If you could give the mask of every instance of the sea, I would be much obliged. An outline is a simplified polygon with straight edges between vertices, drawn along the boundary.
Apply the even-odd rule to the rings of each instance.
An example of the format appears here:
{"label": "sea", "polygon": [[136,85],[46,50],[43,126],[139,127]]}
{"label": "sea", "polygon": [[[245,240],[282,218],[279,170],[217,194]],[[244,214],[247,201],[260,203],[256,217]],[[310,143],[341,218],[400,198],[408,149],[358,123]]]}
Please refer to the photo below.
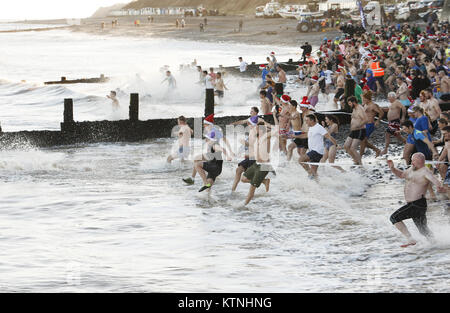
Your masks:
{"label": "sea", "polygon": [[[399,248],[405,240],[389,221],[390,215],[404,204],[403,192],[404,182],[390,174],[384,161],[368,156],[366,168],[346,167],[345,174],[326,166],[319,169],[319,180],[311,180],[296,161],[288,162],[281,155],[268,193],[260,187],[250,205],[243,205],[250,186],[240,183],[235,193],[231,193],[231,186],[242,151],[238,137],[229,139],[237,158],[224,163],[223,171],[210,192],[197,192],[202,184],[198,175],[194,185],[186,186],[181,179],[191,175],[192,161],[167,163],[166,159],[176,146],[176,138],[166,138],[133,143],[103,143],[41,148],[24,143],[13,149],[0,149],[0,291],[5,292],[450,292],[450,219],[443,198],[429,204],[428,221],[437,242],[430,243],[420,236],[411,220],[405,222],[419,243],[406,249]],[[138,92],[140,96],[140,119],[188,117],[200,117],[204,109],[204,92],[196,70],[180,70],[180,65],[190,64],[195,60],[206,69],[212,66],[238,66],[238,56],[249,62],[262,62],[272,50],[280,60],[299,59],[301,51],[296,47],[276,47],[229,43],[207,43],[172,39],[113,37],[77,33],[61,30],[0,33],[0,121],[3,132],[31,130],[58,130],[63,117],[63,98],[74,98],[74,117],[75,121],[128,119],[129,93]],[[259,105],[257,90],[261,80],[229,75],[224,78],[227,89],[224,99],[216,107],[217,116],[248,114],[251,106]],[[43,85],[45,81],[98,77],[103,74],[111,79],[101,84]],[[294,77],[289,77],[287,92],[300,100],[307,90],[294,84]],[[172,90],[163,80],[166,67],[172,70],[178,87]],[[117,91],[120,107],[115,111],[106,95],[112,90]],[[332,109],[332,104],[321,95],[319,109]],[[340,150],[337,162],[349,165],[350,159]],[[194,139],[194,143],[201,146],[201,139]],[[397,164],[401,164],[398,155],[394,155]]]}

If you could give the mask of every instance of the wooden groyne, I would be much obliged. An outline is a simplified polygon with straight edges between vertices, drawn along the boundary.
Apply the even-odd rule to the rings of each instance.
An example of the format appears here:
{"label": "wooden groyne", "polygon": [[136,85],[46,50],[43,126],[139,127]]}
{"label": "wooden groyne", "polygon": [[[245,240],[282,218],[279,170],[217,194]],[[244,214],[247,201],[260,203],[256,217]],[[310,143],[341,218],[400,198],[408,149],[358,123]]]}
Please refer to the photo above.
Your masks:
{"label": "wooden groyne", "polygon": [[61,77],[61,80],[59,81],[52,81],[44,82],[45,85],[60,84],[67,84],[86,83],[102,83],[107,82],[111,79],[102,74],[101,73],[100,77],[94,78],[86,78],[70,80],[67,80],[66,77]]}
{"label": "wooden groyne", "polygon": [[[215,71],[220,72],[224,73],[252,78],[260,77],[262,72],[259,68],[262,65],[268,65],[265,63],[260,63],[253,62],[249,63],[245,72],[240,72],[239,66],[233,66],[223,67],[221,64]],[[285,72],[295,71],[300,62],[296,61],[293,61],[293,59],[290,59],[286,62],[280,62],[278,63]]]}

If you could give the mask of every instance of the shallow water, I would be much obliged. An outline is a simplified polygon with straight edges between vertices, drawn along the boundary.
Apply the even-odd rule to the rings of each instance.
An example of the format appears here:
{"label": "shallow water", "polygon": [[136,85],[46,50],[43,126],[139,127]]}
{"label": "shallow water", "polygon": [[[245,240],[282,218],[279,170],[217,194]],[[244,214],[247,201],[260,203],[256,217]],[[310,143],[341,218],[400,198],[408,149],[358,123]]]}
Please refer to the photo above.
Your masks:
{"label": "shallow water", "polygon": [[378,187],[364,172],[340,174],[331,168],[321,170],[320,184],[307,178],[306,174],[295,162],[278,168],[269,193],[258,189],[255,200],[246,207],[242,206],[249,186],[240,183],[236,194],[231,195],[230,189],[236,163],[226,163],[223,172],[210,194],[196,191],[201,185],[198,177],[195,186],[184,186],[180,179],[190,174],[190,167],[176,161],[168,168],[164,158],[169,153],[172,141],[168,139],[136,144],[94,145],[43,150],[0,152],[0,240],[1,244],[0,285],[4,291],[95,291],[264,292],[426,291],[449,291],[450,249],[449,217],[443,214],[442,202],[430,204],[429,223],[439,243],[432,246],[420,238],[412,223],[408,223],[414,235],[421,240],[418,246],[407,249],[399,249],[402,239],[389,221],[390,214],[401,205],[402,182],[396,179],[389,181],[389,174],[383,174],[388,183]]}
{"label": "shallow water", "polygon": [[[243,205],[249,185],[240,184],[236,193],[231,195],[231,185],[237,161],[226,162],[222,174],[210,193],[197,193],[201,185],[198,177],[195,186],[185,186],[180,179],[190,175],[191,164],[175,162],[168,167],[165,160],[174,145],[174,139],[162,139],[133,144],[103,144],[37,149],[25,147],[21,150],[0,151],[0,287],[2,291],[72,291],[239,292],[311,292],[450,291],[450,236],[449,219],[443,209],[444,201],[430,203],[428,220],[438,242],[432,246],[421,238],[412,223],[406,221],[414,236],[421,240],[417,246],[400,250],[403,239],[389,222],[389,216],[403,204],[403,182],[391,176],[383,162],[367,158],[367,170],[354,169],[342,174],[330,167],[320,168],[320,183],[309,180],[305,172],[295,162],[278,164],[269,194],[259,188],[255,198],[247,207]],[[104,96],[109,90],[118,87],[128,93],[140,89],[153,95],[141,102],[141,118],[187,116],[200,116],[203,110],[201,88],[192,83],[197,75],[176,73],[179,84],[178,94],[165,97],[166,91],[160,85],[159,65],[169,64],[173,67],[197,57],[201,65],[232,65],[238,53],[256,61],[264,56],[259,52],[268,48],[242,45],[200,44],[174,41],[95,37],[61,31],[1,35],[0,39],[9,39],[10,47],[0,46],[0,71],[3,80],[0,84],[0,120],[4,131],[31,129],[58,129],[62,116],[62,98],[75,98],[75,120],[118,119],[127,117],[126,105],[120,112],[113,112]],[[257,81],[228,77],[226,83],[231,87],[223,105],[218,107],[222,114],[246,114],[255,100]],[[59,78],[63,73],[69,78],[93,76],[103,73],[113,76],[113,81],[105,85],[43,86],[41,81]],[[280,51],[282,60],[296,55],[289,48]],[[292,94],[299,98],[305,89],[289,86]],[[337,162],[350,163],[347,157],[339,154]],[[143,84],[134,76],[138,71],[147,83]],[[24,49],[26,41],[33,45],[33,50]],[[327,108],[327,102],[321,101],[321,108]]]}

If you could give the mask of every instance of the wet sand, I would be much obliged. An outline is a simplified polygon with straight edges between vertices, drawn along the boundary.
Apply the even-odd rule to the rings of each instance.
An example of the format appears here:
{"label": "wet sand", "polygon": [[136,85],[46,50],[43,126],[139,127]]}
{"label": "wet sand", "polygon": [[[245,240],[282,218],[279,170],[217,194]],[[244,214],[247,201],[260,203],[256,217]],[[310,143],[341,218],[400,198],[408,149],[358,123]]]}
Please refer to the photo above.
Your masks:
{"label": "wet sand", "polygon": [[[301,33],[296,30],[297,20],[293,19],[273,18],[266,19],[262,18],[238,16],[208,16],[204,32],[200,32],[199,24],[204,22],[204,17],[185,17],[186,24],[185,28],[176,28],[176,16],[154,16],[154,22],[150,23],[147,16],[136,17],[132,16],[125,17],[91,18],[81,20],[81,25],[70,26],[71,31],[100,35],[119,36],[169,38],[183,40],[195,40],[213,42],[229,42],[262,45],[274,45],[275,50],[277,45],[286,46],[301,46],[306,41],[314,45],[320,44],[324,37],[333,38],[341,34],[337,29],[329,29],[324,32],[315,32]],[[27,21],[27,23],[60,23],[64,20],[51,20],[49,21]],[[118,19],[118,26],[112,27],[113,19]],[[243,22],[242,32],[238,31],[241,18]],[[140,19],[140,26],[135,26],[134,21]],[[105,23],[104,29],[100,26]]]}

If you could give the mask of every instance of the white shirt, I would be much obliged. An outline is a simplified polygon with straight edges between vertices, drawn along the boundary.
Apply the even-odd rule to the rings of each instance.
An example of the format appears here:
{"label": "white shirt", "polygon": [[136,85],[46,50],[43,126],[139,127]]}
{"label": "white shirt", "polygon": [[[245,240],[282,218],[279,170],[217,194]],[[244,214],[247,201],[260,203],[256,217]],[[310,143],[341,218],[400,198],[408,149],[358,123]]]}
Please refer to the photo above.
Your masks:
{"label": "white shirt", "polygon": [[333,72],[331,70],[328,70],[324,71],[326,82],[326,84],[330,84],[332,83],[332,79],[331,76]]}
{"label": "white shirt", "polygon": [[214,87],[212,81],[212,77],[208,74],[205,78],[205,88],[208,89],[214,89]]}
{"label": "white shirt", "polygon": [[322,155],[324,154],[324,146],[323,137],[327,134],[327,130],[318,123],[316,123],[316,125],[312,127],[309,127],[308,134],[308,146],[310,151],[314,151]]}
{"label": "white shirt", "polygon": [[245,72],[248,64],[244,61],[243,60],[240,64],[240,72]]}

